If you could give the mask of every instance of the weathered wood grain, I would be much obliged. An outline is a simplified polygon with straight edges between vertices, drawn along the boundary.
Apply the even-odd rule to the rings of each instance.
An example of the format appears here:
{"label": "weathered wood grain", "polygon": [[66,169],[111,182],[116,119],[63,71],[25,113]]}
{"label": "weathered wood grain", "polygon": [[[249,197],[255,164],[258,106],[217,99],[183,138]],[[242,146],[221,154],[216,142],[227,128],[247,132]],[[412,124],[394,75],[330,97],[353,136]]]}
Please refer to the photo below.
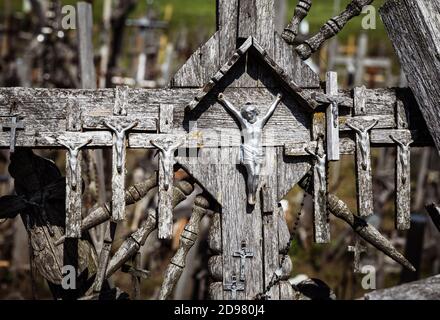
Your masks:
{"label": "weathered wood grain", "polygon": [[386,29],[395,49],[409,85],[413,91],[432,136],[438,149],[440,149],[440,115],[438,102],[440,99],[440,89],[438,85],[440,81],[440,60],[439,56],[440,52],[440,23],[438,16],[440,9],[440,5],[437,1],[415,0],[391,0],[386,2],[380,10],[380,14],[384,23]]}
{"label": "weathered wood grain", "polygon": [[[340,159],[339,140],[339,115],[338,104],[335,102],[328,104],[326,111],[326,135],[327,157],[328,161],[337,161]],[[337,72],[326,72],[326,94],[329,96],[338,96],[338,87]]]}
{"label": "weathered wood grain", "polygon": [[187,255],[197,239],[200,228],[200,222],[207,212],[209,206],[209,202],[202,195],[198,195],[195,200],[191,217],[188,223],[185,227],[180,237],[180,242],[179,247],[172,259],[165,273],[164,281],[163,281],[159,295],[159,300],[166,300],[171,294],[185,267]]}
{"label": "weathered wood grain", "polygon": [[377,125],[377,120],[372,119],[366,122],[364,118],[361,120],[357,117],[349,120],[351,120],[348,125],[356,131],[356,155],[355,159],[356,175],[357,199],[358,211],[358,215],[362,217],[366,217],[370,216],[374,213],[373,200],[372,172],[370,140],[370,130]]}

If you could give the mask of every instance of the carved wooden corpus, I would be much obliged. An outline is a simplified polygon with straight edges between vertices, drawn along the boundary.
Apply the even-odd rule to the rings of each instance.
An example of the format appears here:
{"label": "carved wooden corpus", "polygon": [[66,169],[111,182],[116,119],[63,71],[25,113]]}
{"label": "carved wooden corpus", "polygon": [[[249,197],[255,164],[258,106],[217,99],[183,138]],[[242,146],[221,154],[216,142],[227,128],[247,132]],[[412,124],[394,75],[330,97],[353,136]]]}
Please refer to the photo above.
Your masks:
{"label": "carved wooden corpus", "polygon": [[346,124],[347,126],[356,132],[356,170],[358,213],[361,217],[367,217],[373,215],[373,198],[372,175],[371,160],[370,137],[369,131],[378,124],[378,120],[366,118],[366,117],[351,118]]}
{"label": "carved wooden corpus", "polygon": [[289,44],[293,44],[295,39],[298,34],[300,25],[303,20],[307,15],[312,5],[312,0],[299,0],[299,1],[295,9],[294,15],[291,21],[288,25],[284,30],[282,34],[282,38]]}
{"label": "carved wooden corpus", "polygon": [[126,136],[127,132],[137,126],[139,122],[135,122],[127,126],[123,126],[121,122],[113,123],[105,121],[102,123],[113,132],[113,139],[112,162],[113,166],[112,173],[112,221],[121,221],[125,219],[125,169],[126,147]]}
{"label": "carved wooden corpus", "polygon": [[304,148],[306,152],[314,158],[313,167],[313,182],[314,190],[313,194],[314,214],[314,232],[315,242],[320,243],[328,243],[330,240],[330,230],[327,211],[327,178],[326,174],[327,162],[322,139],[317,140],[317,150],[313,151],[308,148]]}
{"label": "carved wooden corpus", "polygon": [[414,140],[400,139],[391,135],[390,137],[397,145],[396,169],[395,172],[396,194],[395,200],[396,216],[396,228],[399,230],[409,230],[411,221],[410,213],[411,186],[410,175],[410,145]]}
{"label": "carved wooden corpus", "polygon": [[198,195],[195,200],[191,217],[188,223],[185,227],[180,237],[180,242],[179,247],[172,259],[165,273],[164,281],[159,294],[159,300],[165,300],[170,296],[178,281],[185,267],[188,253],[196,241],[200,230],[200,222],[207,212],[210,203],[202,196]]}
{"label": "carved wooden corpus", "polygon": [[172,188],[174,173],[174,166],[175,162],[174,153],[185,142],[181,141],[174,142],[174,144],[170,141],[165,141],[161,144],[157,141],[150,140],[150,143],[159,150],[159,193],[159,210],[158,214],[159,218],[158,226],[159,230],[158,235],[159,239],[171,239],[173,226],[173,216],[171,203],[172,201]]}
{"label": "carved wooden corpus", "polygon": [[[75,139],[73,136],[72,139],[64,137],[58,137],[57,142],[67,148],[66,167],[66,176],[67,180],[66,189],[66,238],[81,238],[81,202],[82,190],[81,167],[81,158],[80,149],[92,143],[92,139],[85,138]],[[87,139],[87,141],[83,141]]]}
{"label": "carved wooden corpus", "polygon": [[329,39],[338,34],[347,23],[350,20],[354,17],[360,15],[364,6],[371,4],[374,0],[352,0],[341,14],[331,19],[320,29],[319,33],[307,40],[301,45],[296,48],[296,52],[300,55],[300,57],[304,60],[308,59],[312,54],[318,50],[327,39]]}

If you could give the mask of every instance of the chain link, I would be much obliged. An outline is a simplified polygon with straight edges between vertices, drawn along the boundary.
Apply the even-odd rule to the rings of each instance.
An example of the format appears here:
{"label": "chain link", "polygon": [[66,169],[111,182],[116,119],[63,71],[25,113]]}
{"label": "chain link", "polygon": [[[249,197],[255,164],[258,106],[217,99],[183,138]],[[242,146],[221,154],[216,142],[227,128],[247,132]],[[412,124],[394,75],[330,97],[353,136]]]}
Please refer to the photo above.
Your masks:
{"label": "chain link", "polygon": [[296,236],[296,234],[302,213],[307,195],[307,192],[304,191],[303,198],[301,203],[300,208],[296,216],[295,222],[287,244],[280,252],[283,255],[281,259],[277,270],[273,274],[270,281],[266,287],[264,291],[256,295],[254,299],[257,300],[266,300],[269,298],[268,293],[272,288],[280,282],[282,275],[282,268],[285,261],[288,256],[289,251],[292,245],[292,243]]}

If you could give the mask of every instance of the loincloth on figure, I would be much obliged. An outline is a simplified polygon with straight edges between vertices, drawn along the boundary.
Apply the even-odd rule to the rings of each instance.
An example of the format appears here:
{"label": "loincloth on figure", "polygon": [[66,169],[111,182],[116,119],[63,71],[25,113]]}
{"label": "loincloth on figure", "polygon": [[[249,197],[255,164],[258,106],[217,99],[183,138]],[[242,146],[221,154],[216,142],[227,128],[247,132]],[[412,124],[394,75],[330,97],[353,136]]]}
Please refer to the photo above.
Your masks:
{"label": "loincloth on figure", "polygon": [[244,165],[249,165],[254,166],[252,165],[258,164],[263,165],[265,158],[265,156],[264,151],[262,147],[256,147],[243,144],[240,147],[240,162]]}

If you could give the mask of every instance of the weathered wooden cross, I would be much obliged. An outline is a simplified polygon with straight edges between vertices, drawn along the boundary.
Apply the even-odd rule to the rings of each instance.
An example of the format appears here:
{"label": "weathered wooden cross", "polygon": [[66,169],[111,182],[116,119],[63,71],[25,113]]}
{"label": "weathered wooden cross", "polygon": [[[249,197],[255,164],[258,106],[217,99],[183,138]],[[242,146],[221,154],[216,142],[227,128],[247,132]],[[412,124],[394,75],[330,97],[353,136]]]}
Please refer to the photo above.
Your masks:
{"label": "weathered wooden cross", "polygon": [[[23,117],[23,131],[17,136],[16,145],[21,148],[70,148],[67,164],[66,236],[78,238],[89,228],[112,218],[115,222],[124,218],[124,206],[143,196],[158,182],[160,190],[158,215],[159,237],[163,239],[172,237],[172,208],[186,196],[173,185],[174,168],[180,167],[187,171],[209,196],[212,206],[220,208],[210,231],[210,245],[214,255],[210,260],[211,277],[210,296],[214,299],[251,299],[264,291],[275,274],[281,279],[265,294],[273,299],[292,299],[293,290],[288,280],[292,265],[288,263],[280,269],[284,248],[290,237],[283,212],[278,206],[279,201],[313,168],[315,242],[322,243],[330,242],[330,234],[327,181],[328,161],[338,161],[339,155],[356,154],[356,168],[359,179],[358,190],[359,216],[372,215],[372,196],[370,147],[395,146],[398,141],[414,140],[413,145],[432,144],[421,123],[414,97],[409,89],[388,89],[370,90],[360,87],[352,91],[338,90],[335,74],[328,74],[325,88],[321,86],[319,78],[275,30],[274,0],[217,0],[218,14],[218,31],[196,51],[172,79],[170,88],[141,90],[137,89],[68,90],[56,89],[0,88],[0,122],[15,115]],[[113,148],[112,205],[100,207],[81,221],[81,171],[75,151],[87,142],[87,149]],[[160,149],[159,173],[154,182],[147,181],[139,190],[135,187],[125,190],[125,149]],[[156,217],[150,217],[121,247],[101,274],[107,278],[139,249],[156,225]],[[182,268],[187,253],[197,234],[196,229],[190,228],[191,241],[182,242],[183,247],[166,277],[166,288],[160,296],[167,297]],[[236,251],[243,242],[252,249],[253,259],[237,258]],[[408,210],[406,206],[396,214],[399,228],[407,228]],[[240,118],[218,100],[222,93],[239,110]],[[405,180],[405,190],[397,194],[399,203],[409,203],[408,180]],[[406,144],[399,147],[401,172],[408,170],[404,165],[407,153]],[[11,144],[9,135],[0,131],[0,147],[8,148]],[[350,215],[339,215],[355,229],[359,227]],[[251,130],[264,114],[271,114],[257,130]],[[373,233],[369,225],[364,234]],[[237,283],[236,273],[244,280]],[[248,194],[256,195],[251,202]]]}

